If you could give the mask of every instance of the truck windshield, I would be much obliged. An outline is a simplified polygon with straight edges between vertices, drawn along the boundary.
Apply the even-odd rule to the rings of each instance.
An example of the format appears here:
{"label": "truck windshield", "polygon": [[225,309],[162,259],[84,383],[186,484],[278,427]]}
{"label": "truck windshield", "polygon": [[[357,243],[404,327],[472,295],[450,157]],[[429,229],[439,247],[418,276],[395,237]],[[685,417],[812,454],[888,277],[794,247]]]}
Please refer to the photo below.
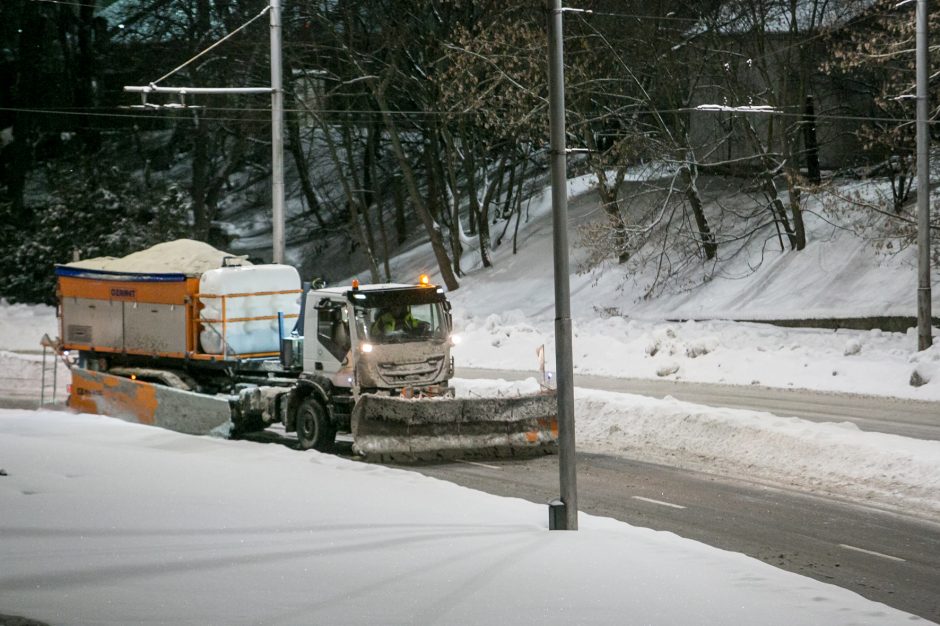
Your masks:
{"label": "truck windshield", "polygon": [[395,304],[387,306],[356,307],[356,319],[360,336],[375,344],[413,342],[430,340],[443,341],[447,339],[447,329],[444,312],[440,302],[418,304]]}

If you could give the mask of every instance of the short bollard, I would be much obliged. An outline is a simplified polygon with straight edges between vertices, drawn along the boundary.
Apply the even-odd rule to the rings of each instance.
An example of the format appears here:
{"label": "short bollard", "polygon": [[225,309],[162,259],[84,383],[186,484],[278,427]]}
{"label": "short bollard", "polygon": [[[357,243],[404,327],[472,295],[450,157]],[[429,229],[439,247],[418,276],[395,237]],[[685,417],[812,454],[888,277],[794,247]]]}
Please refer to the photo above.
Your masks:
{"label": "short bollard", "polygon": [[567,530],[566,505],[559,499],[554,499],[548,503],[549,509],[549,530]]}

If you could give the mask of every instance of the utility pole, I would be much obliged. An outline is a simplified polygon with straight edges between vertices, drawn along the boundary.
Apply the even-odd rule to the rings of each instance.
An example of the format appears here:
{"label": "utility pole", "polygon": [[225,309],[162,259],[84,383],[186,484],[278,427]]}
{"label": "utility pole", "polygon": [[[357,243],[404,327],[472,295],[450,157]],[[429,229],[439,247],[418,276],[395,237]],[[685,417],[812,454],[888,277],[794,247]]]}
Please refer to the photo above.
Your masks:
{"label": "utility pole", "polygon": [[928,0],[917,0],[916,9],[916,123],[918,236],[918,301],[917,306],[918,328],[918,351],[924,351],[932,346],[931,326],[931,284],[929,198],[930,192],[929,169],[928,90]]}
{"label": "utility pole", "polygon": [[560,530],[578,530],[578,523],[573,386],[572,337],[570,299],[567,224],[567,201],[564,70],[563,65],[563,15],[562,0],[547,0],[549,12],[549,89],[552,203],[553,211],[553,239],[554,263],[556,371],[559,435],[559,459],[561,496],[564,524],[559,523],[553,528]]}
{"label": "utility pole", "polygon": [[281,23],[280,0],[270,0],[270,57],[272,112],[272,211],[273,263],[282,264],[285,258],[285,201],[284,166],[283,101],[281,43]]}
{"label": "utility pole", "polygon": [[[257,15],[247,22],[170,72],[146,86],[125,86],[123,91],[142,94],[142,107],[159,107],[159,105],[147,104],[147,95],[153,93],[178,94],[183,101],[187,95],[214,95],[271,93],[272,105],[272,258],[274,263],[283,263],[285,255],[285,199],[283,142],[283,119],[284,115],[283,102],[281,44],[281,23],[280,0],[269,0],[269,5]],[[238,87],[220,88],[198,87],[163,87],[156,84],[179,71],[249,25],[262,16],[266,12],[270,12],[270,51],[271,87]],[[173,108],[185,107],[184,103]]]}

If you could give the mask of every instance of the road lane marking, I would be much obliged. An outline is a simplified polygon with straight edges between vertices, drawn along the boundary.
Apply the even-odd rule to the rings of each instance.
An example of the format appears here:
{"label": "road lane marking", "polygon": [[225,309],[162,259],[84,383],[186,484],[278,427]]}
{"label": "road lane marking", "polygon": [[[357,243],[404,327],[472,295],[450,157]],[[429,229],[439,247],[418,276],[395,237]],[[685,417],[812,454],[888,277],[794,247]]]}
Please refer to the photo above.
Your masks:
{"label": "road lane marking", "polygon": [[501,468],[497,466],[494,466],[476,462],[459,459],[454,459],[456,462],[471,465],[485,468],[495,470],[500,470]]}
{"label": "road lane marking", "polygon": [[873,551],[852,546],[845,544],[837,544],[842,548],[849,550],[867,554],[891,560],[899,562],[906,562],[906,560],[902,558]]}
{"label": "road lane marking", "polygon": [[685,506],[675,504],[663,501],[652,499],[640,496],[631,496],[635,499],[640,500],[646,502],[678,509],[685,509]]}

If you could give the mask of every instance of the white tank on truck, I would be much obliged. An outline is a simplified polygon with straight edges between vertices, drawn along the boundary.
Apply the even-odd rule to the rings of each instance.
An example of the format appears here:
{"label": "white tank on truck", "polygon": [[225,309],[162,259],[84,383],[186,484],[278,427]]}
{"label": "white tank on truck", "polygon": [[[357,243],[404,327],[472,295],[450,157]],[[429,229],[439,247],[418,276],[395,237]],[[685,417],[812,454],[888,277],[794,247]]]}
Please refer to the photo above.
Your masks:
{"label": "white tank on truck", "polygon": [[277,423],[297,435],[299,447],[329,451],[338,431],[352,432],[354,451],[368,459],[411,461],[474,456],[505,456],[552,452],[557,443],[556,406],[553,393],[494,398],[455,398],[450,382],[454,372],[452,318],[444,290],[422,276],[417,284],[389,284],[304,288],[295,269],[285,265],[251,265],[198,242],[182,240],[160,245],[121,259],[102,259],[57,266],[62,349],[78,352],[68,404],[76,410],[104,414],[196,434],[226,432],[235,436]]}

